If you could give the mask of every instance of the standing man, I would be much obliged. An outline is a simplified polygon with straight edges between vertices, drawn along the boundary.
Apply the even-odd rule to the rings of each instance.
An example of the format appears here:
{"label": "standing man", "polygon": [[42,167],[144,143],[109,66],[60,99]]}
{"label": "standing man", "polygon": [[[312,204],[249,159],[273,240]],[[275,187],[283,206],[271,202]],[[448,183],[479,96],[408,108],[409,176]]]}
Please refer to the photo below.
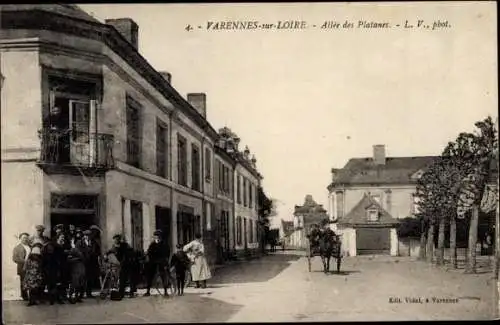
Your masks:
{"label": "standing man", "polygon": [[49,242],[49,238],[48,237],[44,235],[45,227],[42,225],[38,225],[36,226],[35,227],[35,235],[32,236],[30,240],[30,242],[31,246],[32,246],[37,243],[39,243],[43,246]]}
{"label": "standing man", "polygon": [[136,290],[136,284],[131,277],[131,271],[130,273],[132,254],[132,249],[129,244],[124,241],[121,234],[116,234],[113,238],[113,242],[114,240],[112,251],[116,256],[120,263],[119,286],[119,294],[122,299],[125,295],[125,289],[127,282],[130,282],[130,296],[133,296],[133,294]]}
{"label": "standing man", "polygon": [[29,245],[29,233],[21,233],[19,236],[20,243],[14,248],[13,253],[13,262],[17,264],[17,274],[20,278],[21,297],[24,301],[28,301],[28,295],[22,284],[23,284],[25,272],[24,271],[24,266],[28,256],[31,252],[31,249]]}
{"label": "standing man", "polygon": [[96,287],[99,275],[99,265],[100,247],[93,236],[91,230],[85,230],[83,233],[83,238],[81,244],[81,249],[84,255],[85,266],[86,274],[86,297],[91,299],[92,295],[92,289]]}
{"label": "standing man", "polygon": [[167,288],[168,286],[166,274],[166,271],[168,271],[168,262],[170,254],[170,249],[167,244],[162,238],[162,233],[160,230],[156,230],[153,235],[153,242],[149,246],[147,253],[147,290],[144,296],[150,296],[150,291],[152,283],[155,278],[157,272],[162,280],[162,282],[164,289],[164,295],[168,296]]}

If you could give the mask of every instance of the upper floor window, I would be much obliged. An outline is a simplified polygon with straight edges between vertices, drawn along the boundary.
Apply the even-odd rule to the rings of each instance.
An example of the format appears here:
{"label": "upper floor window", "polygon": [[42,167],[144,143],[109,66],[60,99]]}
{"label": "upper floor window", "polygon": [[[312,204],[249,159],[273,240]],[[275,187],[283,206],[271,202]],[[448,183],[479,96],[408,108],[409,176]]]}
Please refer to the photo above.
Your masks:
{"label": "upper floor window", "polygon": [[247,206],[247,180],[244,176],[243,178],[243,204],[246,208]]}
{"label": "upper floor window", "polygon": [[177,172],[178,174],[178,182],[180,185],[187,186],[187,143],[185,138],[178,134],[177,146],[178,158]]}
{"label": "upper floor window", "polygon": [[212,157],[211,152],[209,148],[205,148],[205,179],[208,181],[212,180],[211,179],[211,172],[212,166],[211,161],[212,163]]}
{"label": "upper floor window", "polygon": [[168,136],[167,129],[166,125],[162,122],[158,120],[157,122],[156,137],[156,149],[157,167],[156,172],[158,176],[166,178],[168,175],[167,167],[168,165]]}
{"label": "upper floor window", "polygon": [[249,207],[252,208],[253,208],[253,189],[254,191],[253,185],[250,181],[249,183]]}
{"label": "upper floor window", "polygon": [[242,243],[242,217],[240,216],[238,216],[236,220],[237,221],[236,234],[236,243],[237,245],[241,245]]}
{"label": "upper floor window", "polygon": [[342,218],[344,214],[344,193],[341,191],[337,192],[336,193],[336,200],[337,214],[337,218]]}
{"label": "upper floor window", "polygon": [[379,211],[375,209],[371,209],[367,210],[367,220],[370,221],[378,221],[379,219]]}
{"label": "upper floor window", "polygon": [[237,203],[240,204],[242,203],[241,192],[241,176],[239,175],[237,175]]}
{"label": "upper floor window", "polygon": [[192,189],[197,190],[195,191],[200,191],[201,187],[200,186],[200,153],[198,147],[194,144],[192,144],[192,155],[191,159],[192,163],[191,162],[192,172]]}
{"label": "upper floor window", "polygon": [[134,100],[127,96],[126,105],[126,117],[127,139],[127,163],[135,167],[140,168],[141,166],[141,124],[140,107],[138,103]]}

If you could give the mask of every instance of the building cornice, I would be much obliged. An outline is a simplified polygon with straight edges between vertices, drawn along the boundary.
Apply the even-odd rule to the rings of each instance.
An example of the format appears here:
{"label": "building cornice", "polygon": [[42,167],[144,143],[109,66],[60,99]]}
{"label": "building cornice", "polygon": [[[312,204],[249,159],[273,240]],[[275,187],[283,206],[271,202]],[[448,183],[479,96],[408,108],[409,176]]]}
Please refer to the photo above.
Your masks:
{"label": "building cornice", "polygon": [[4,10],[0,13],[1,29],[29,29],[48,30],[81,37],[99,41],[105,44],[124,60],[131,67],[168,100],[183,111],[186,115],[202,128],[213,141],[217,141],[218,135],[216,131],[205,118],[192,107],[164,78],[159,72],[154,69],[144,57],[112,26],[97,22],[91,22],[86,20],[70,17],[63,15],[34,8],[29,10]]}
{"label": "building cornice", "polygon": [[406,183],[400,183],[382,182],[378,182],[376,183],[367,183],[345,184],[337,184],[333,183],[328,186],[327,189],[330,193],[336,190],[344,190],[364,188],[382,187],[391,188],[412,188],[416,186],[418,182]]}

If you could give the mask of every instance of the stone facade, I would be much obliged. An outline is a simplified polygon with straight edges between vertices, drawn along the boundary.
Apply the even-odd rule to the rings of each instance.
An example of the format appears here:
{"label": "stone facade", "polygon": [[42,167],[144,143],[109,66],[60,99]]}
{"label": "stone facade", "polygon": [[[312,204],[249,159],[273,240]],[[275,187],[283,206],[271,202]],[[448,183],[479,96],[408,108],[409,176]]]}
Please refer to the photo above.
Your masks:
{"label": "stone facade", "polygon": [[[6,281],[15,279],[15,265],[6,260],[11,255],[19,233],[26,231],[32,233],[36,224],[46,225],[48,236],[55,223],[72,223],[85,227],[96,223],[103,231],[101,238],[103,250],[108,248],[115,233],[121,233],[138,249],[146,249],[156,228],[161,228],[172,249],[177,243],[186,244],[198,232],[202,233],[207,244],[210,265],[216,262],[214,223],[216,201],[214,171],[215,145],[219,137],[206,118],[206,96],[197,92],[185,100],[161,74],[153,69],[130,42],[134,32],[122,39],[114,27],[97,21],[73,5],[2,6],[2,28],[0,34],[2,85],[1,91],[2,143],[2,229],[3,276]],[[71,136],[64,135],[54,140],[54,121]],[[91,202],[83,207],[77,205],[86,200]],[[235,209],[229,200],[230,212]]]}

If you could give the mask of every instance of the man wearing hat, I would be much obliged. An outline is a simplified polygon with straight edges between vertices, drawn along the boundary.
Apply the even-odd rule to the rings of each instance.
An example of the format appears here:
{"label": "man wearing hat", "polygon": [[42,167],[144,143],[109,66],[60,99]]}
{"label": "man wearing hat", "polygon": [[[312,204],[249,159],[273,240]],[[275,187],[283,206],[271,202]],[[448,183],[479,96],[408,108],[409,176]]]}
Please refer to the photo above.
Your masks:
{"label": "man wearing hat", "polygon": [[84,255],[84,259],[86,274],[86,294],[87,298],[92,297],[92,289],[95,288],[98,282],[99,272],[99,263],[98,261],[100,254],[101,249],[97,242],[93,238],[91,230],[85,230],[83,233],[83,238],[81,242],[81,249]]}
{"label": "man wearing hat", "polygon": [[167,287],[168,287],[166,275],[166,268],[168,271],[168,262],[170,254],[170,250],[166,242],[162,238],[162,233],[160,230],[156,230],[153,235],[153,242],[149,246],[147,252],[147,275],[147,290],[144,296],[149,296],[152,283],[155,278],[157,272],[162,280],[162,282],[164,289],[164,295],[168,297]]}
{"label": "man wearing hat", "polygon": [[113,236],[113,246],[111,250],[115,254],[117,258],[120,263],[119,286],[119,294],[122,299],[125,295],[125,289],[127,282],[130,282],[130,295],[133,296],[133,294],[136,290],[135,285],[137,284],[131,278],[130,267],[131,269],[132,251],[133,251],[129,244],[124,241],[121,234],[117,234]]}
{"label": "man wearing hat", "polygon": [[30,242],[31,246],[35,245],[37,243],[41,244],[42,246],[48,243],[49,239],[49,238],[44,235],[45,227],[42,225],[39,225],[35,226],[36,233],[31,238]]}
{"label": "man wearing hat", "polygon": [[14,248],[13,253],[13,262],[17,264],[17,275],[19,276],[20,280],[21,296],[23,300],[28,301],[28,295],[22,284],[24,280],[25,273],[24,268],[25,263],[28,257],[31,252],[31,248],[29,245],[29,234],[24,232],[19,235],[20,243]]}

